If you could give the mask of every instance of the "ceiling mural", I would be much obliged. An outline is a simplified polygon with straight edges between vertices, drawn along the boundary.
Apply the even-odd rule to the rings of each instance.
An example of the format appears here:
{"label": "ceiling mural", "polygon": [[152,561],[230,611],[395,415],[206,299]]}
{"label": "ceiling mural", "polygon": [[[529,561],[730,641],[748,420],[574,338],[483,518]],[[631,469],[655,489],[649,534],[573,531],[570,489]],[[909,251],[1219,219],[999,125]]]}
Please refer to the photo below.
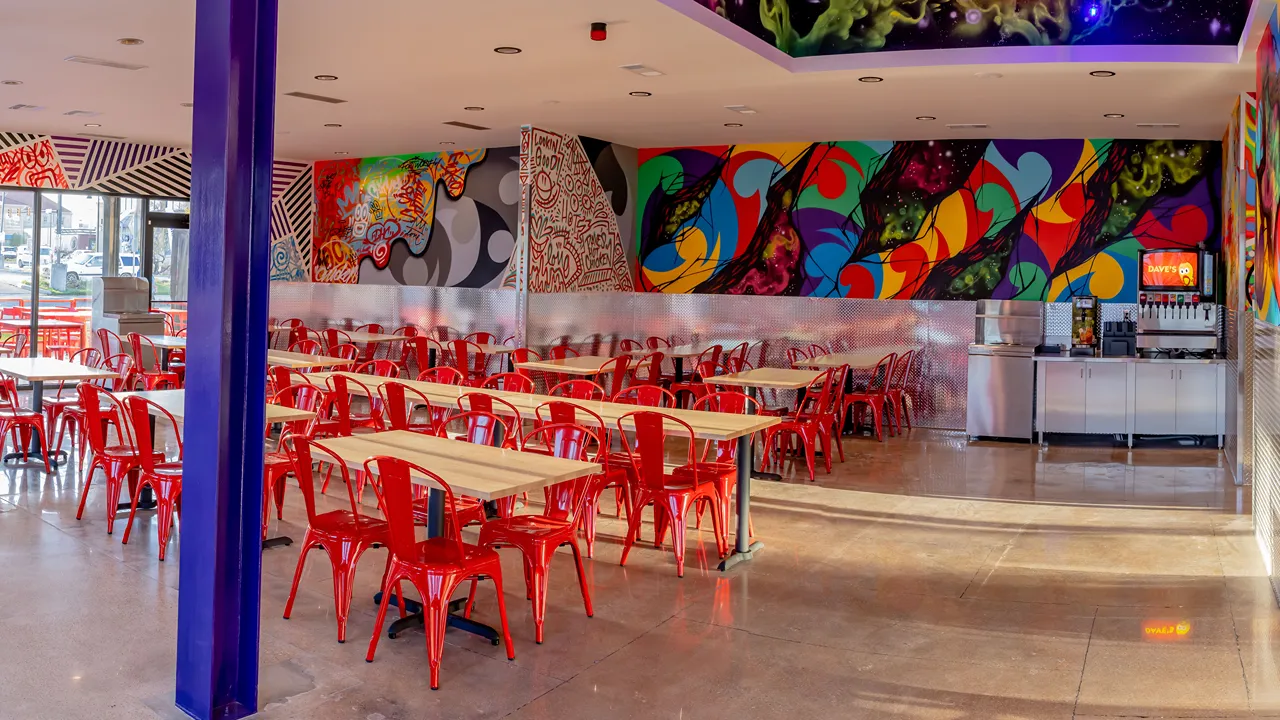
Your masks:
{"label": "ceiling mural", "polygon": [[879,51],[978,48],[1021,46],[1192,45],[1235,45],[1246,24],[1251,0],[693,0],[794,57],[833,55]]}

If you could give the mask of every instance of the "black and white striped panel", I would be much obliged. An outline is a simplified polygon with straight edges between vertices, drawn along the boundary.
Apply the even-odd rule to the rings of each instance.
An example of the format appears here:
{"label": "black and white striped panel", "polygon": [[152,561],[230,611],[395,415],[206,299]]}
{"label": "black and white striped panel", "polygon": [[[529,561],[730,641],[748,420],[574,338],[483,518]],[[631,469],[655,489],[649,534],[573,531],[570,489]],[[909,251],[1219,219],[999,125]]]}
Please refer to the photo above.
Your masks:
{"label": "black and white striped panel", "polygon": [[45,136],[36,134],[22,133],[0,132],[0,151],[33,142]]}
{"label": "black and white striped panel", "polygon": [[309,267],[311,252],[311,239],[314,208],[312,180],[312,169],[309,165],[282,194],[277,204],[282,206],[288,218],[290,228],[298,243],[298,248],[304,262]]}
{"label": "black and white striped panel", "polygon": [[182,198],[189,198],[190,194],[191,159],[189,153],[184,151],[159,159],[138,167],[127,170],[107,180],[93,184],[87,189],[123,194],[135,194]]}

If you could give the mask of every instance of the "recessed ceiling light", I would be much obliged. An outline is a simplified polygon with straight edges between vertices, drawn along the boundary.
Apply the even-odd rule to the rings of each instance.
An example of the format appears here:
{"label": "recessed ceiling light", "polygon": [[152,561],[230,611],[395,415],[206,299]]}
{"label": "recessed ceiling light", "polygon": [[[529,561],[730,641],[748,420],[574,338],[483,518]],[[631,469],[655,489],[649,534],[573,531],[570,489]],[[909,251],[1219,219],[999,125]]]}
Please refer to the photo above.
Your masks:
{"label": "recessed ceiling light", "polygon": [[728,128],[738,128],[743,127],[743,123],[724,123],[724,126]]}
{"label": "recessed ceiling light", "polygon": [[999,79],[1003,77],[1003,73],[993,72],[979,72],[974,75],[980,79]]}
{"label": "recessed ceiling light", "polygon": [[23,84],[23,81],[11,80],[3,80],[5,81],[0,81],[0,85],[13,86],[18,86]]}
{"label": "recessed ceiling light", "polygon": [[128,46],[134,46],[144,44],[144,40],[137,38],[125,37],[127,38],[121,38],[116,41],[120,44]]}
{"label": "recessed ceiling light", "polygon": [[451,146],[456,144],[452,141],[441,141],[439,144],[443,146]]}
{"label": "recessed ceiling light", "polygon": [[499,54],[510,55],[518,54],[522,52],[521,48],[509,46],[494,47],[494,52]]}
{"label": "recessed ceiling light", "polygon": [[952,130],[966,130],[985,129],[989,127],[986,123],[957,123],[953,124],[947,124],[946,127]]}
{"label": "recessed ceiling light", "polygon": [[463,108],[466,111],[471,111],[475,112],[482,111],[486,108],[479,106],[467,106]]}
{"label": "recessed ceiling light", "polygon": [[858,78],[859,82],[868,83],[879,83],[884,81],[884,78],[875,76],[866,76]]}
{"label": "recessed ceiling light", "polygon": [[933,121],[937,119],[936,117],[932,116],[917,116],[915,119],[919,121]]}
{"label": "recessed ceiling light", "polygon": [[642,91],[634,91],[629,93],[630,96],[637,97],[650,97],[653,93]]}
{"label": "recessed ceiling light", "polygon": [[336,81],[338,78],[338,76],[330,74],[322,74],[314,76],[314,79],[321,81]]}
{"label": "recessed ceiling light", "polygon": [[1107,113],[1103,115],[1104,118],[1113,119],[1118,119],[1126,117],[1124,114],[1116,113]]}
{"label": "recessed ceiling light", "polygon": [[1117,74],[1113,71],[1099,70],[1097,71],[1093,71],[1089,73],[1091,76],[1099,78],[1106,78],[1113,77]]}
{"label": "recessed ceiling light", "polygon": [[342,126],[341,124],[335,123],[327,123],[323,126],[329,128],[341,128]]}
{"label": "recessed ceiling light", "polygon": [[89,128],[96,128],[101,127],[101,124],[95,123],[88,123],[84,125],[84,127]]}
{"label": "recessed ceiling light", "polygon": [[550,99],[543,101],[543,104],[548,105],[556,105],[560,104],[560,101],[555,99]]}
{"label": "recessed ceiling light", "polygon": [[348,152],[344,151],[335,151],[334,153],[335,155],[344,156],[349,154]]}

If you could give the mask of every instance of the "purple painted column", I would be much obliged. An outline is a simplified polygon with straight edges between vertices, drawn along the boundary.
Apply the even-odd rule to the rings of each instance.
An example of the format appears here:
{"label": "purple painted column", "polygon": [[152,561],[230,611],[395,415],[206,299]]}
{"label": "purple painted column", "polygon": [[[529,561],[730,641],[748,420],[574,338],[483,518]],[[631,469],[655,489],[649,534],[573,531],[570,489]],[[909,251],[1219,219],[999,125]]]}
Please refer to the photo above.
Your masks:
{"label": "purple painted column", "polygon": [[272,163],[277,0],[196,0],[196,19],[191,230],[183,514],[176,679],[177,707],[198,720],[230,720],[254,713],[257,703],[261,570],[261,521],[264,408],[269,269],[269,227]]}

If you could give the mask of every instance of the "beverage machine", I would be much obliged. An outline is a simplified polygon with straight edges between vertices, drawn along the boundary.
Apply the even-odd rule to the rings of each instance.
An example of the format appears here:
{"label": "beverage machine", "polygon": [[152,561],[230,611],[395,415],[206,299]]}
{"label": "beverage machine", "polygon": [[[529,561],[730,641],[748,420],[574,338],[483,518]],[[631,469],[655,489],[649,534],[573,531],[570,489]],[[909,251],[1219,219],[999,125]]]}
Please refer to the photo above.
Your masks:
{"label": "beverage machine", "polygon": [[1070,352],[1071,356],[1096,356],[1100,344],[1101,316],[1097,296],[1073,296],[1072,301],[1072,343]]}
{"label": "beverage machine", "polygon": [[1219,348],[1218,307],[1214,301],[1213,256],[1196,250],[1176,249],[1172,250],[1148,250],[1140,253],[1139,309],[1137,323],[1137,348],[1145,354],[1211,355]]}

